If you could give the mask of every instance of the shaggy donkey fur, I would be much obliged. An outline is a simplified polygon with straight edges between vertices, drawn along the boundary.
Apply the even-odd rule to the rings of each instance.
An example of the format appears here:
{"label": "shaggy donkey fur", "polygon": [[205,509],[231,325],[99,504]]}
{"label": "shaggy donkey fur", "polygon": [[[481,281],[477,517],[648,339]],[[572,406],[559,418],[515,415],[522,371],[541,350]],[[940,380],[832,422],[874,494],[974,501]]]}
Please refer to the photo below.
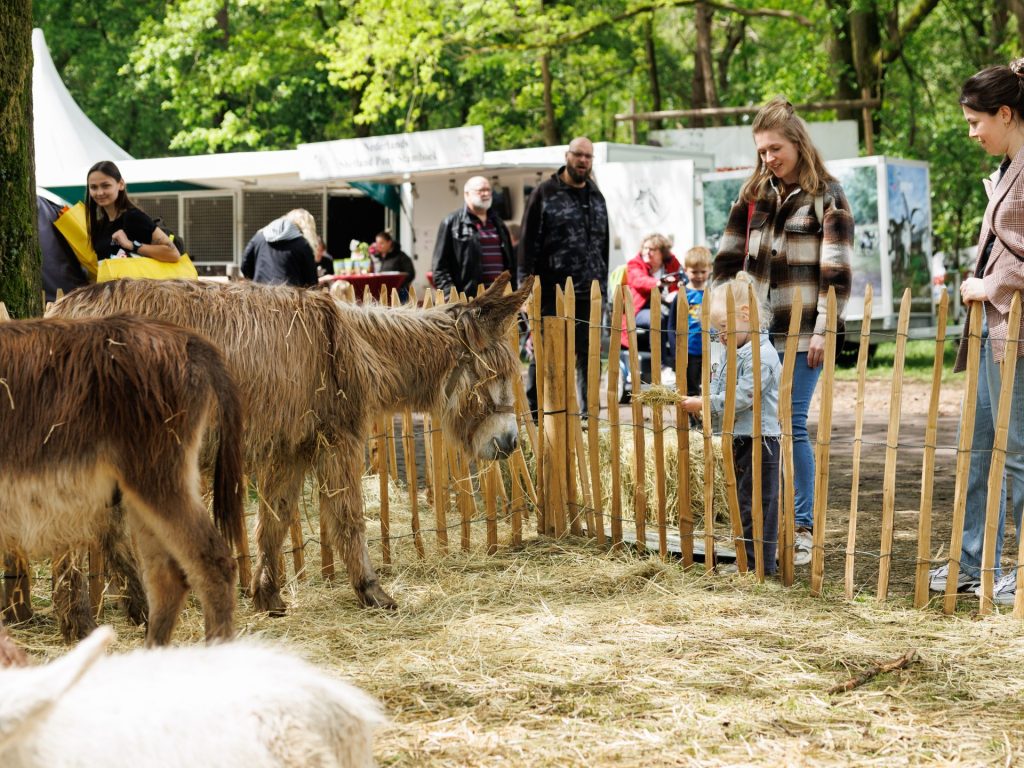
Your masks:
{"label": "shaggy donkey fur", "polygon": [[[233,578],[235,567],[231,551],[211,521],[200,494],[199,452],[213,414],[218,414],[219,439],[214,488],[214,518],[231,544],[242,536],[241,409],[236,390],[219,351],[199,335],[162,322],[125,317],[86,320],[24,320],[0,324],[0,526],[0,549],[47,555],[58,549],[77,548],[96,540],[109,527],[113,500],[120,498],[139,547],[150,608],[147,645],[168,643],[190,583],[203,603],[207,639],[231,638],[234,601]],[[66,638],[79,617],[64,615],[57,600],[58,618]],[[53,563],[58,583],[69,564],[66,558]]]}
{"label": "shaggy donkey fur", "polygon": [[184,281],[116,281],[74,290],[50,311],[59,316],[103,315],[126,311],[166,319],[205,334],[222,348],[247,408],[245,452],[246,469],[259,485],[260,508],[256,533],[258,554],[251,587],[257,610],[279,613],[285,609],[280,594],[279,552],[290,522],[296,516],[305,473],[312,467],[320,489],[321,511],[331,546],[343,556],[353,588],[363,605],[393,608],[396,602],[382,589],[368,555],[360,482],[365,441],[373,418],[407,407],[437,414],[446,433],[475,458],[502,459],[515,449],[518,432],[513,407],[513,382],[519,374],[518,361],[504,333],[533,286],[530,279],[516,293],[502,296],[509,279],[506,273],[486,293],[467,304],[424,309],[352,305],[335,301],[324,293],[249,283],[213,284]]}

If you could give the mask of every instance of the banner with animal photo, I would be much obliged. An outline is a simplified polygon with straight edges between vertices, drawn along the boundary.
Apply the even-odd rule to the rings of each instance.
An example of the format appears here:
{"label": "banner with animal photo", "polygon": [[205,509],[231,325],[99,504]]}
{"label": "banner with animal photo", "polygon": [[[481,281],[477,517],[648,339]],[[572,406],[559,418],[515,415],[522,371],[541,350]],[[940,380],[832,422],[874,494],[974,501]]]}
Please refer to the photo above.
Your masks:
{"label": "banner with animal photo", "polygon": [[654,162],[605,163],[595,168],[595,175],[608,207],[611,238],[610,269],[623,264],[639,252],[642,238],[652,232],[667,236],[673,244],[673,251],[680,260],[688,249],[695,245],[694,208],[695,167],[692,159]]}

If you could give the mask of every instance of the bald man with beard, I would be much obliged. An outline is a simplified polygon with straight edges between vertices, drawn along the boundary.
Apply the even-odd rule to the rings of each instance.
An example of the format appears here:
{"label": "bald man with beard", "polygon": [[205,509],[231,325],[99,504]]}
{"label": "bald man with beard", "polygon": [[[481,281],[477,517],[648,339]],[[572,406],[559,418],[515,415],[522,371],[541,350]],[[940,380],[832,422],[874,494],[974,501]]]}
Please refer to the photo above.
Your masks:
{"label": "bald man with beard", "polygon": [[[575,293],[576,319],[575,329],[577,394],[581,412],[587,411],[587,351],[589,344],[590,293],[592,281],[597,280],[605,299],[609,257],[609,228],[607,206],[591,175],[594,151],[593,143],[587,137],[577,137],[569,144],[564,166],[533,190],[524,210],[518,256],[518,275],[520,282],[529,274],[537,275],[541,287],[542,315],[555,315],[555,288],[572,276]],[[532,410],[536,415],[536,366],[531,362],[527,379],[527,396]]]}
{"label": "bald man with beard", "polygon": [[504,271],[513,273],[513,288],[515,284],[514,252],[509,231],[504,222],[492,211],[492,189],[489,181],[483,176],[474,176],[464,184],[464,207],[446,216],[440,225],[434,252],[432,268],[434,285],[447,295],[453,290],[464,293],[469,297],[475,296],[479,285],[487,287]]}

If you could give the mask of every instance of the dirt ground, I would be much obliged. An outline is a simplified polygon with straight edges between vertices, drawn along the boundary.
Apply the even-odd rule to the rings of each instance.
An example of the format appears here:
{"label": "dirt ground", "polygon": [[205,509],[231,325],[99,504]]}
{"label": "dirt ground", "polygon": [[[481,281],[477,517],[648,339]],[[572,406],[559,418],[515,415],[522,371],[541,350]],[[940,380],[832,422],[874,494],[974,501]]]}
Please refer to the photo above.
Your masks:
{"label": "dirt ground", "polygon": [[[931,393],[931,383],[908,381],[903,384],[896,455],[894,536],[890,583],[891,591],[913,591],[921,503],[924,444]],[[858,491],[857,555],[855,577],[857,585],[874,590],[878,578],[884,483],[890,415],[891,383],[878,380],[866,383],[863,432]],[[829,464],[826,579],[842,579],[850,515],[857,397],[857,382],[836,382],[833,400],[833,429]],[[933,558],[948,551],[955,482],[955,450],[962,394],[961,385],[945,386],[940,392],[936,438],[934,479],[932,485],[932,533],[930,550]],[[813,439],[817,435],[821,386],[810,411],[809,432]]]}
{"label": "dirt ground", "polygon": [[[890,576],[890,595],[912,593],[916,560],[925,435],[931,394],[931,382],[904,380],[899,410],[898,437],[895,463],[894,534]],[[857,509],[858,513],[855,578],[858,590],[876,591],[878,579],[884,483],[892,383],[879,379],[866,382]],[[843,582],[852,490],[857,398],[857,382],[836,381],[833,394],[833,425],[829,458],[825,575],[826,583]],[[955,480],[955,453],[963,383],[944,384],[940,392],[937,427],[934,478],[932,484],[932,530],[930,550],[933,560],[948,552]],[[819,384],[809,415],[808,428],[812,441],[816,441],[822,388]],[[1011,525],[1003,551],[1012,554],[1017,551]],[[630,405],[620,406],[621,423],[632,421]],[[666,410],[666,422],[671,422],[671,408]],[[797,570],[798,579],[808,573]]]}

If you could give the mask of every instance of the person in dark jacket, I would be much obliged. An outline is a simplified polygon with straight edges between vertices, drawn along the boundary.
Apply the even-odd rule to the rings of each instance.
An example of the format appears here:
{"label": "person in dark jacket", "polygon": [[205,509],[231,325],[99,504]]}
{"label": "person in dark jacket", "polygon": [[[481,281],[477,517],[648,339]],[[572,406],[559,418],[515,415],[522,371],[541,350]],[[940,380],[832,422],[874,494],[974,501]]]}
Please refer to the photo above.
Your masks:
{"label": "person in dark jacket", "polygon": [[[587,396],[590,296],[592,280],[598,280],[602,294],[606,298],[609,256],[609,228],[607,207],[603,196],[591,177],[594,147],[590,139],[579,137],[572,140],[565,156],[566,164],[532,191],[524,211],[518,255],[518,278],[520,285],[527,275],[537,275],[541,286],[542,315],[555,315],[555,288],[572,276],[575,294],[576,321],[575,328],[577,393],[581,412],[587,411]],[[527,380],[527,396],[533,413],[537,411],[535,363],[531,362]]]}
{"label": "person in dark jacket", "polygon": [[60,216],[63,206],[37,193],[37,223],[42,261],[42,282],[47,302],[55,302],[58,289],[67,293],[75,288],[88,284],[88,276],[69,245],[54,225],[54,221]]}
{"label": "person in dark jacket", "polygon": [[309,287],[317,285],[318,281],[314,250],[318,240],[314,220],[311,214],[303,209],[295,209],[264,227],[253,236],[245,248],[241,269],[244,276],[256,282],[276,285],[285,284],[300,287]]}
{"label": "person in dark jacket", "polygon": [[475,296],[480,285],[487,287],[504,271],[514,272],[514,252],[510,233],[503,221],[491,210],[492,190],[489,181],[480,175],[469,179],[464,186],[464,207],[448,215],[440,225],[433,258],[433,280],[435,287],[447,294],[453,289],[470,297]]}
{"label": "person in dark jacket", "polygon": [[400,301],[405,302],[408,298],[408,290],[415,277],[415,269],[412,259],[402,251],[389,232],[385,230],[376,235],[375,242],[370,254],[374,272],[402,272],[406,274],[407,278],[398,289]]}

